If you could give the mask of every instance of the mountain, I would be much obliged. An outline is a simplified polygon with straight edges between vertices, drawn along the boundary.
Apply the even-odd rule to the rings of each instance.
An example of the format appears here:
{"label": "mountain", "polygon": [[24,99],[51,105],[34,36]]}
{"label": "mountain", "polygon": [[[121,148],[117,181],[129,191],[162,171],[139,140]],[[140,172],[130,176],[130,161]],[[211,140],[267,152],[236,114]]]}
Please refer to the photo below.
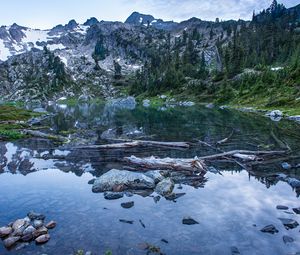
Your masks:
{"label": "mountain", "polygon": [[127,19],[124,23],[138,26],[143,26],[148,27],[146,26],[151,26],[155,28],[164,30],[169,31],[175,28],[178,23],[171,21],[164,21],[161,19],[155,19],[152,15],[148,15],[142,14],[138,12],[133,12]]}
{"label": "mountain", "polygon": [[[201,83],[201,78],[207,84],[214,74],[223,74],[228,71],[230,78],[240,72],[243,66],[248,68],[267,58],[262,54],[274,54],[274,59],[264,63],[271,64],[276,61],[283,61],[283,54],[292,55],[296,38],[294,31],[299,30],[299,5],[289,9],[281,9],[281,5],[275,5],[280,27],[276,35],[288,30],[293,32],[284,32],[288,38],[284,41],[280,36],[274,39],[267,29],[274,21],[267,10],[256,15],[255,27],[253,21],[204,21],[195,17],[179,23],[157,19],[150,15],[146,15],[135,12],[130,15],[125,22],[115,22],[99,21],[94,17],[90,18],[83,24],[78,24],[74,19],[64,25],[60,24],[48,30],[42,30],[29,28],[15,24],[0,27],[0,97],[4,100],[32,100],[33,96],[37,100],[54,100],[62,96],[73,97],[84,95],[107,98],[115,96],[120,88],[127,86],[132,88],[133,84],[139,84],[132,90],[134,94],[146,90],[154,94],[167,90],[176,90],[186,83]],[[279,59],[279,53],[272,51],[253,52],[255,44],[253,40],[263,43],[257,49],[263,48],[266,42],[276,42],[276,46],[281,51],[285,50]],[[250,53],[244,55],[252,56],[253,61],[243,60],[245,49]],[[257,30],[262,31],[258,35]]]}

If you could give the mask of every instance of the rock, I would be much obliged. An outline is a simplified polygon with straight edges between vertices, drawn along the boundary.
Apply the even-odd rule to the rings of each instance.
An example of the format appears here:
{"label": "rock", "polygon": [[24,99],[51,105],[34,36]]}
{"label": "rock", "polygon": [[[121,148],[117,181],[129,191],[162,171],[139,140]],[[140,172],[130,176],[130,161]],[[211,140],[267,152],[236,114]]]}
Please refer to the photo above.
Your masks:
{"label": "rock", "polygon": [[120,192],[105,192],[104,194],[104,198],[107,200],[114,200],[122,198],[124,195],[124,193]]}
{"label": "rock", "polygon": [[50,239],[50,235],[49,234],[46,234],[42,235],[36,238],[35,240],[37,244],[42,244],[48,242]]}
{"label": "rock", "polygon": [[199,224],[199,222],[198,222],[192,218],[190,217],[186,217],[182,220],[182,224],[187,225],[192,225]]}
{"label": "rock", "polygon": [[173,193],[166,197],[167,200],[169,200],[173,201],[187,194],[185,193]]}
{"label": "rock", "polygon": [[56,227],[57,223],[55,221],[51,221],[44,226],[48,229],[52,229]]}
{"label": "rock", "polygon": [[121,219],[119,221],[123,223],[132,224],[133,224],[134,221]]}
{"label": "rock", "polygon": [[163,242],[167,244],[170,243],[165,239],[161,239],[161,242]]}
{"label": "rock", "polygon": [[281,164],[282,168],[286,170],[290,170],[292,167],[289,163],[285,162]]}
{"label": "rock", "polygon": [[31,234],[33,234],[36,230],[37,229],[32,226],[28,226],[23,232],[24,237],[25,236]]}
{"label": "rock", "polygon": [[24,219],[19,219],[15,221],[12,226],[13,230],[15,231],[25,226],[27,223]]}
{"label": "rock", "polygon": [[150,102],[151,104],[150,100],[146,99],[144,100],[143,101],[143,106],[147,108],[150,107]]}
{"label": "rock", "polygon": [[269,225],[265,226],[262,230],[261,228],[261,232],[267,233],[274,234],[279,232],[274,225]]}
{"label": "rock", "polygon": [[124,185],[124,190],[127,189],[135,190],[152,189],[156,186],[154,180],[141,173],[132,172],[128,171],[122,171],[114,169],[112,169],[97,179],[93,185],[92,191],[94,192],[98,192],[113,191],[114,187],[120,185]]}
{"label": "rock", "polygon": [[10,227],[1,227],[0,230],[0,238],[6,237],[6,236],[10,235],[13,231],[14,230]]}
{"label": "rock", "polygon": [[165,178],[161,173],[162,172],[158,170],[154,170],[152,171],[148,171],[144,174],[149,177],[155,181],[155,183],[159,183],[161,181]]}
{"label": "rock", "polygon": [[35,228],[39,228],[43,226],[43,221],[41,220],[35,220],[33,221],[33,225]]}
{"label": "rock", "polygon": [[154,196],[153,199],[155,203],[158,203],[160,201],[161,197],[159,196]]}
{"label": "rock", "polygon": [[295,208],[291,209],[297,214],[300,214],[300,207],[299,208]]}
{"label": "rock", "polygon": [[155,190],[159,195],[163,196],[167,196],[171,194],[174,188],[174,182],[169,178],[167,178],[163,180],[156,185]]}
{"label": "rock", "polygon": [[33,234],[26,234],[28,235],[23,235],[21,238],[22,241],[25,242],[30,242],[33,238]]}
{"label": "rock", "polygon": [[281,205],[277,205],[276,208],[276,209],[281,210],[288,210],[289,208],[289,207]]}
{"label": "rock", "polygon": [[234,255],[239,255],[240,253],[239,249],[237,247],[233,246],[231,248],[231,254]]}
{"label": "rock", "polygon": [[47,234],[48,233],[48,229],[45,227],[43,226],[37,229],[37,230],[33,232],[33,235],[35,238],[40,236],[43,235]]}
{"label": "rock", "polygon": [[44,220],[45,218],[45,216],[43,214],[32,212],[28,213],[27,215],[30,220]]}
{"label": "rock", "polygon": [[121,203],[121,207],[125,208],[126,209],[132,208],[134,205],[134,201],[129,202]]}
{"label": "rock", "polygon": [[300,115],[296,115],[298,116],[289,116],[288,119],[293,121],[300,122]]}
{"label": "rock", "polygon": [[89,182],[88,180],[88,184],[92,185],[92,183],[93,185],[96,180],[95,177],[93,180],[92,178]]}
{"label": "rock", "polygon": [[300,182],[299,180],[295,178],[287,177],[286,179],[285,177],[285,182],[286,180],[288,184],[293,188],[300,188]]}
{"label": "rock", "polygon": [[6,248],[10,248],[20,240],[20,237],[18,236],[13,236],[15,237],[10,237],[6,239],[3,241],[4,245]]}
{"label": "rock", "polygon": [[294,242],[294,239],[292,237],[285,235],[283,237],[283,241],[285,244]]}
{"label": "rock", "polygon": [[299,225],[298,222],[292,219],[283,218],[279,218],[280,221],[282,222],[286,229],[293,229],[297,227]]}

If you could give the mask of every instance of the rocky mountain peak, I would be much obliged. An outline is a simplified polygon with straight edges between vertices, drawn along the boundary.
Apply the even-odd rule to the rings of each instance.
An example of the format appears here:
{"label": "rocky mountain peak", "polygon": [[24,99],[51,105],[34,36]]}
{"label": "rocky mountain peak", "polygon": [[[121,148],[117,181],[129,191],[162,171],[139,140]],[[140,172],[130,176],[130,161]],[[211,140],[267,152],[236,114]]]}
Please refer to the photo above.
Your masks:
{"label": "rocky mountain peak", "polygon": [[75,29],[78,25],[78,23],[73,19],[71,20],[70,20],[66,26],[66,28],[71,30]]}
{"label": "rocky mountain peak", "polygon": [[94,17],[92,17],[88,19],[87,20],[83,25],[88,26],[92,26],[98,23],[99,23],[98,19]]}
{"label": "rocky mountain peak", "polygon": [[155,19],[152,15],[148,15],[142,14],[138,12],[134,12],[127,18],[128,19],[124,22],[128,24],[138,25],[150,23],[154,21]]}

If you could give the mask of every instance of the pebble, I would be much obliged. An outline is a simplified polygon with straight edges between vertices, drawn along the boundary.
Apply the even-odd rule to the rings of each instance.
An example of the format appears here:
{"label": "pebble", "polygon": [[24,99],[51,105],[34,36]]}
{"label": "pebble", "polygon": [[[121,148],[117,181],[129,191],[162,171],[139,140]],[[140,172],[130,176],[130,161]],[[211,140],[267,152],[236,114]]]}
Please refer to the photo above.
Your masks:
{"label": "pebble", "polygon": [[25,236],[29,234],[33,234],[36,230],[37,229],[32,226],[28,226],[23,232],[24,237]]}
{"label": "pebble", "polygon": [[45,227],[43,226],[37,229],[37,230],[33,232],[33,236],[36,237],[40,237],[38,236],[44,235],[48,233],[48,229]]}
{"label": "pebble", "polygon": [[11,227],[1,227],[0,230],[0,238],[2,238],[11,234],[13,230]]}
{"label": "pebble", "polygon": [[134,221],[121,219],[119,221],[123,223],[132,224],[133,224]]}
{"label": "pebble", "polygon": [[46,224],[46,228],[48,229],[52,229],[56,227],[57,223],[54,221],[50,221],[50,222]]}
{"label": "pebble", "polygon": [[274,225],[270,224],[272,225],[269,225],[265,226],[262,230],[261,228],[261,232],[267,233],[274,234],[279,232]]}
{"label": "pebble", "polygon": [[282,168],[286,170],[290,170],[292,167],[289,163],[285,162],[281,164]]}
{"label": "pebble", "polygon": [[42,235],[36,238],[35,240],[37,244],[42,244],[48,242],[50,239],[50,235],[49,234],[46,234]]}
{"label": "pebble", "polygon": [[296,214],[300,214],[300,208],[293,208],[293,210]]}
{"label": "pebble", "polygon": [[276,208],[276,209],[281,210],[288,210],[289,208],[289,207],[281,205],[277,205]]}
{"label": "pebble", "polygon": [[33,225],[35,228],[39,228],[43,226],[43,221],[41,220],[35,220],[33,221]]}
{"label": "pebble", "polygon": [[134,205],[134,201],[129,202],[121,203],[121,207],[127,209],[132,208]]}
{"label": "pebble", "polygon": [[104,198],[108,200],[114,200],[122,198],[124,195],[123,193],[117,192],[105,192],[104,194]]}
{"label": "pebble", "polygon": [[240,255],[241,254],[238,248],[234,246],[232,246],[231,249],[231,254],[234,255]]}
{"label": "pebble", "polygon": [[5,247],[8,248],[12,247],[14,244],[20,240],[20,237],[18,236],[14,236],[16,237],[10,237],[4,240],[3,242]]}
{"label": "pebble", "polygon": [[45,218],[45,216],[43,214],[32,212],[28,213],[27,215],[30,220],[44,220]]}
{"label": "pebble", "polygon": [[279,219],[285,227],[287,230],[296,228],[299,224],[298,222],[292,219],[283,218],[279,218]]}
{"label": "pebble", "polygon": [[198,222],[192,218],[191,217],[187,217],[182,220],[182,224],[188,225],[192,225],[199,224],[199,222]]}

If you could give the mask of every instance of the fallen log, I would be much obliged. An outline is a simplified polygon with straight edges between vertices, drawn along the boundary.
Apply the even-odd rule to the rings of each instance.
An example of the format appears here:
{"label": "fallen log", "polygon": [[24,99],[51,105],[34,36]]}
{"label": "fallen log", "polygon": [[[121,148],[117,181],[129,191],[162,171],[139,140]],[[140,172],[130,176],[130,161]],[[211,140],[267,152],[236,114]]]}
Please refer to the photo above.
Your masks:
{"label": "fallen log", "polygon": [[140,158],[133,156],[129,157],[125,157],[124,159],[127,163],[146,169],[159,170],[157,169],[165,170],[184,171],[182,170],[197,172],[205,172],[207,171],[207,167],[203,160],[199,160],[196,156],[194,159],[185,159],[163,158],[154,157],[154,156],[147,158]]}
{"label": "fallen log", "polygon": [[140,147],[146,146],[144,147],[151,146],[157,147],[174,148],[179,148],[183,149],[191,147],[190,146],[190,144],[186,142],[167,142],[151,141],[133,140],[129,142],[116,143],[100,145],[92,145],[76,147],[75,149],[119,149],[137,147],[142,146]]}
{"label": "fallen log", "polygon": [[247,159],[252,161],[258,159],[258,157],[254,158],[254,156],[269,156],[284,155],[288,153],[287,151],[259,151],[239,150],[234,150],[232,151],[226,152],[217,154],[200,157],[198,157],[198,159],[203,160],[212,160],[225,157],[234,157],[242,159]]}
{"label": "fallen log", "polygon": [[34,130],[23,130],[22,132],[25,134],[30,135],[34,137],[37,137],[47,139],[54,140],[65,143],[66,142],[68,142],[68,139],[62,136],[57,135],[49,134]]}

